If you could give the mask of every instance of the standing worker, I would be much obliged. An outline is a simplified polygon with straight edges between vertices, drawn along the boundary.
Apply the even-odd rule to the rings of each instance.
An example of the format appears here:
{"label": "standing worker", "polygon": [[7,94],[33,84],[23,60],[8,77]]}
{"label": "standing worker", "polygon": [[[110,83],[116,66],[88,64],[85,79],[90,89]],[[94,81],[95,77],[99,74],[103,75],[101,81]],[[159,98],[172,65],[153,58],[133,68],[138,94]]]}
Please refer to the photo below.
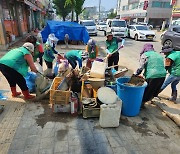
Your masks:
{"label": "standing worker", "polygon": [[168,46],[164,46],[166,47],[163,47],[161,53],[164,53],[165,55],[166,60],[165,61],[166,70],[168,70],[169,74],[170,74],[165,81],[162,86],[160,92],[164,90],[170,83],[171,85],[172,92],[171,94],[171,98],[168,100],[172,101],[176,101],[177,97],[177,89],[176,87],[177,85],[180,81],[180,51],[178,51],[172,50],[174,49]]}
{"label": "standing worker", "polygon": [[90,39],[87,44],[86,49],[87,54],[88,52],[88,58],[86,66],[89,68],[91,68],[92,62],[97,58],[98,54],[98,48],[95,41],[92,39]]}
{"label": "standing worker", "polygon": [[152,44],[147,43],[147,44],[144,45],[143,49],[140,54],[140,66],[135,73],[135,75],[140,75],[143,70],[144,70],[144,76],[148,85],[147,86],[145,90],[142,102],[142,109],[144,106],[145,102],[149,101],[158,95],[160,89],[165,79],[166,75],[166,71],[164,67],[164,63],[163,58],[160,54],[155,51]]}
{"label": "standing worker", "polygon": [[[108,62],[108,67],[110,66],[117,65],[118,65],[119,59],[119,54],[118,49],[123,48],[123,45],[120,46],[120,48],[118,48],[118,44],[120,41],[121,43],[123,39],[119,38],[113,37],[113,34],[109,32],[106,36],[107,36],[106,44],[107,50],[106,49],[108,56],[107,54]],[[118,66],[116,66],[115,69],[117,72],[118,70]]]}
{"label": "standing worker", "polygon": [[19,86],[22,91],[25,100],[34,98],[35,96],[29,94],[28,88],[26,84],[26,82],[24,76],[26,76],[28,71],[28,66],[30,66],[31,71],[37,73],[37,70],[34,64],[32,54],[33,56],[34,49],[34,45],[31,43],[27,42],[21,47],[14,49],[11,50],[3,56],[0,60],[0,70],[7,80],[10,86],[12,94],[12,97],[16,97],[20,95],[22,93],[16,91],[16,84]]}
{"label": "standing worker", "polygon": [[75,69],[77,65],[77,62],[75,61],[78,61],[79,67],[80,69],[82,66],[82,53],[84,53],[80,50],[70,50],[72,51],[67,51],[69,52],[65,53],[64,58],[66,58],[71,65],[73,69]]}
{"label": "standing worker", "polygon": [[26,42],[29,42],[33,44],[34,46],[34,51],[33,58],[34,62],[39,61],[39,63],[42,67],[43,61],[42,57],[44,53],[43,45],[39,42],[38,42],[36,37],[32,35],[31,35],[26,38]]}
{"label": "standing worker", "polygon": [[47,41],[45,44],[44,53],[43,57],[47,66],[47,69],[46,74],[49,76],[53,76],[52,71],[53,65],[53,61],[55,58],[54,54],[58,54],[58,53],[55,49],[55,48],[57,44],[58,40],[55,36],[54,34],[49,34]]}

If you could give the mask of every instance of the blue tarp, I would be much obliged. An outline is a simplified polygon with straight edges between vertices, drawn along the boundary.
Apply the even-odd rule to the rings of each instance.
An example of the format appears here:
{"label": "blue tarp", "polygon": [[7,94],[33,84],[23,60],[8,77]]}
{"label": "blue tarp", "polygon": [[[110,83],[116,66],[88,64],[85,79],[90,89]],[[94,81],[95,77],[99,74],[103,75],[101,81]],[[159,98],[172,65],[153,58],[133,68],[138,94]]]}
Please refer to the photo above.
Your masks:
{"label": "blue tarp", "polygon": [[64,40],[65,33],[69,35],[69,40],[78,41],[82,41],[86,44],[87,43],[89,39],[89,35],[86,28],[83,26],[75,22],[71,22],[65,21],[67,22],[59,21],[47,21],[47,23],[46,27],[42,30],[41,35],[42,33],[43,42],[46,42],[47,39],[49,34],[52,33],[54,33],[56,37],[60,40]]}

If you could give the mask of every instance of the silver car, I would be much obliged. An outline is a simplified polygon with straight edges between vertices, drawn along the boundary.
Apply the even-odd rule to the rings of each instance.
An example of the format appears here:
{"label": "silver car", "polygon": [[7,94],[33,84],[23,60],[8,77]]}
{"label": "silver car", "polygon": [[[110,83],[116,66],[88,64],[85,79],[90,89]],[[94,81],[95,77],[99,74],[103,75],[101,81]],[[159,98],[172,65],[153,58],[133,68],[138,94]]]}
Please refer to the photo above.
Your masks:
{"label": "silver car", "polygon": [[176,50],[180,50],[180,26],[173,26],[171,27],[166,31],[162,37],[161,44],[164,46],[168,46],[172,47]]}

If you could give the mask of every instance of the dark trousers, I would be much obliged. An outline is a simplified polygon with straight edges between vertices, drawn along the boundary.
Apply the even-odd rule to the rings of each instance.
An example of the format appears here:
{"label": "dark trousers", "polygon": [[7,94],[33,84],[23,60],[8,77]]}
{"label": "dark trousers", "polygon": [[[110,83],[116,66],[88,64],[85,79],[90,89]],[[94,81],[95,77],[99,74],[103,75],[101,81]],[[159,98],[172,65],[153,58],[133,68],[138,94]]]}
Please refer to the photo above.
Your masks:
{"label": "dark trousers", "polygon": [[39,53],[39,63],[42,67],[43,62],[43,58],[42,57],[44,53]]}
{"label": "dark trousers", "polygon": [[7,80],[10,86],[11,87],[15,87],[16,85],[17,84],[20,88],[23,92],[24,91],[28,90],[28,88],[26,84],[25,78],[19,73],[15,70],[3,64],[0,64],[0,70]]}
{"label": "dark trousers", "polygon": [[161,78],[152,78],[146,79],[147,84],[148,84],[145,90],[143,98],[142,104],[143,106],[145,102],[149,101],[155,97],[157,97],[161,88],[162,84],[164,83],[165,77]]}
{"label": "dark trousers", "polygon": [[45,61],[47,68],[52,69],[53,65],[53,63],[51,62],[49,62],[45,60]]}
{"label": "dark trousers", "polygon": [[[119,53],[114,53],[116,54],[112,54],[112,56],[108,58],[108,68],[109,66],[118,65],[119,59]],[[118,66],[116,67],[114,67],[117,72],[118,70]]]}

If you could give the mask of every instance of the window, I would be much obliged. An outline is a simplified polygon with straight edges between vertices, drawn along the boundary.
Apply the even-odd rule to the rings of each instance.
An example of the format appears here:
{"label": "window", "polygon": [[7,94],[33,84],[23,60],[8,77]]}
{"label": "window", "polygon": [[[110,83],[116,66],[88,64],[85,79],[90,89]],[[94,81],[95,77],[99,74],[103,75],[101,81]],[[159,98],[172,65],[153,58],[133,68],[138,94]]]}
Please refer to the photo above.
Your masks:
{"label": "window", "polygon": [[173,31],[177,33],[180,33],[180,28],[179,27],[175,27],[174,29],[173,27]]}
{"label": "window", "polygon": [[144,2],[140,2],[142,3],[139,3],[139,8],[143,8],[144,6]]}
{"label": "window", "polygon": [[135,3],[133,4],[132,5],[132,9],[138,9],[139,3]]}
{"label": "window", "polygon": [[161,2],[157,1],[153,1],[152,3],[152,7],[156,7],[160,8],[161,6]]}
{"label": "window", "polygon": [[172,7],[169,2],[163,2],[163,8],[171,8]]}
{"label": "window", "polygon": [[170,2],[165,2],[153,1],[152,3],[152,7],[157,8],[171,8]]}

